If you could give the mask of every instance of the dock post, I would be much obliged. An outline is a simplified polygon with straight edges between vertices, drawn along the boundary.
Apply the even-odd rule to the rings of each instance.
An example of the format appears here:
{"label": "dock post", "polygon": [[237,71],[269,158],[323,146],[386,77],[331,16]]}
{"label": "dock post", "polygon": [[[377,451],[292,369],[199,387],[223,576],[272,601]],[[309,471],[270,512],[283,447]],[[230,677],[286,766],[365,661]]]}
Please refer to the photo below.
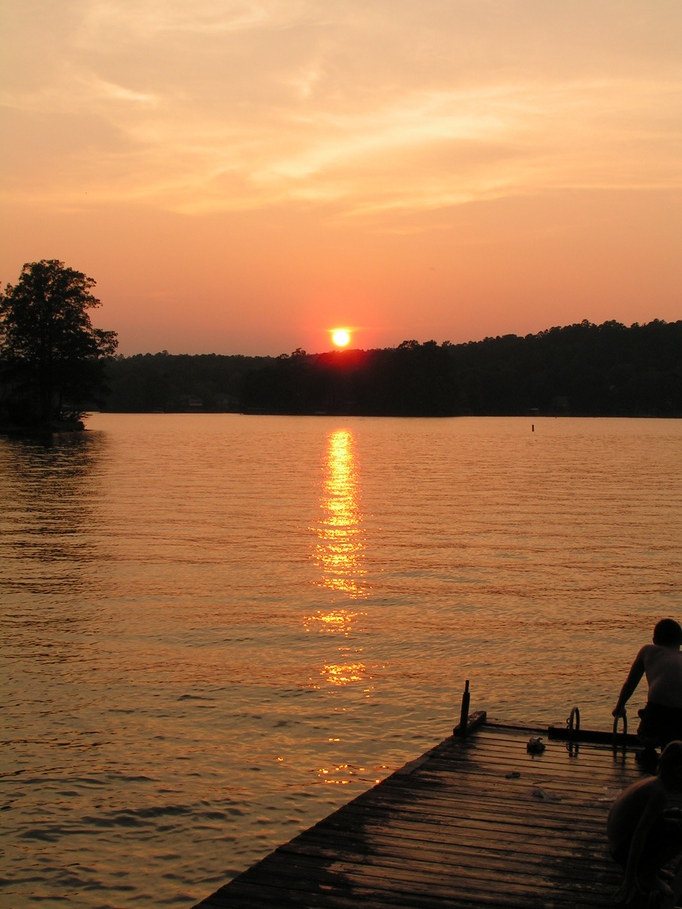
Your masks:
{"label": "dock post", "polygon": [[456,734],[463,736],[467,735],[470,701],[469,680],[465,680],[465,688],[462,697],[459,725],[452,731]]}

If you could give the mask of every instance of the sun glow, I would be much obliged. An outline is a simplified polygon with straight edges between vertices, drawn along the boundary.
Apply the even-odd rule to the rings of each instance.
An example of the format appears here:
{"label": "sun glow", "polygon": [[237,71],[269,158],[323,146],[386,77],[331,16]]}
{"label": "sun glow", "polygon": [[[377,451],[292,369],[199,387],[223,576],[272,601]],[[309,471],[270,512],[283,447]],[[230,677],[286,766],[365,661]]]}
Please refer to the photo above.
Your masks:
{"label": "sun glow", "polygon": [[344,347],[348,345],[351,339],[351,335],[349,330],[344,328],[336,328],[331,331],[332,342],[338,347]]}

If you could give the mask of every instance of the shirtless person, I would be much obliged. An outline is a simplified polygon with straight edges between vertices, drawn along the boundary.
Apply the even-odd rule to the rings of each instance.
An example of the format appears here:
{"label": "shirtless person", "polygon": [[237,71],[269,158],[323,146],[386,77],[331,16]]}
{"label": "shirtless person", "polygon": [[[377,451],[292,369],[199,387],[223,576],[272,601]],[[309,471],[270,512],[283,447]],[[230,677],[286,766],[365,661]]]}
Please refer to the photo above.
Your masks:
{"label": "shirtless person", "polygon": [[649,894],[657,890],[674,897],[679,886],[679,870],[665,868],[666,864],[682,855],[682,814],[678,806],[682,797],[682,741],[674,741],[666,746],[660,758],[657,776],[647,776],[631,785],[618,796],[611,807],[607,822],[607,833],[612,857],[624,868],[624,877],[618,897],[621,906],[633,907],[647,903]]}
{"label": "shirtless person", "polygon": [[617,703],[612,713],[614,717],[624,716],[626,703],[633,694],[644,674],[648,683],[648,699],[645,708],[639,712],[641,721],[638,733],[648,751],[647,757],[655,757],[654,746],[664,747],[669,741],[682,740],[682,654],[679,649],[682,642],[682,627],[673,619],[663,619],[656,624],[653,634],[653,643],[642,647],[635,659],[620,693]]}

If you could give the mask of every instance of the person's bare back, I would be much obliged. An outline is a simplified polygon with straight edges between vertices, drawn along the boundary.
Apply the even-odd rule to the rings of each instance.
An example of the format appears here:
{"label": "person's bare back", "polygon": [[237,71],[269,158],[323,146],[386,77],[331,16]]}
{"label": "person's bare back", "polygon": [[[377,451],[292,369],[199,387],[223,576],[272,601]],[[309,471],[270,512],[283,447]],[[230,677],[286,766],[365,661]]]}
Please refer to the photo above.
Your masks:
{"label": "person's bare back", "polygon": [[642,648],[640,655],[648,685],[648,702],[676,708],[682,708],[682,652],[669,647],[650,644]]}

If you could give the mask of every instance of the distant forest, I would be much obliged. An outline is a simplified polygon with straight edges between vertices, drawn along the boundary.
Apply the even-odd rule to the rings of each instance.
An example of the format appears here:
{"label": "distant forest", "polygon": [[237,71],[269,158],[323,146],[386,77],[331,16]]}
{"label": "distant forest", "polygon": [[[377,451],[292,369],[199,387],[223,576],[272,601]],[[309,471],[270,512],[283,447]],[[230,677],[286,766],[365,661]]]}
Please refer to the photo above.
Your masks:
{"label": "distant forest", "polygon": [[398,416],[517,415],[624,416],[682,417],[682,321],[670,323],[659,320],[627,327],[613,320],[597,325],[587,321],[526,336],[507,335],[459,344],[406,340],[394,349],[338,350],[313,355],[300,350],[274,358],[219,355],[172,355],[167,352],[112,358],[105,367],[110,390],[102,409],[113,412],[224,412]]}

